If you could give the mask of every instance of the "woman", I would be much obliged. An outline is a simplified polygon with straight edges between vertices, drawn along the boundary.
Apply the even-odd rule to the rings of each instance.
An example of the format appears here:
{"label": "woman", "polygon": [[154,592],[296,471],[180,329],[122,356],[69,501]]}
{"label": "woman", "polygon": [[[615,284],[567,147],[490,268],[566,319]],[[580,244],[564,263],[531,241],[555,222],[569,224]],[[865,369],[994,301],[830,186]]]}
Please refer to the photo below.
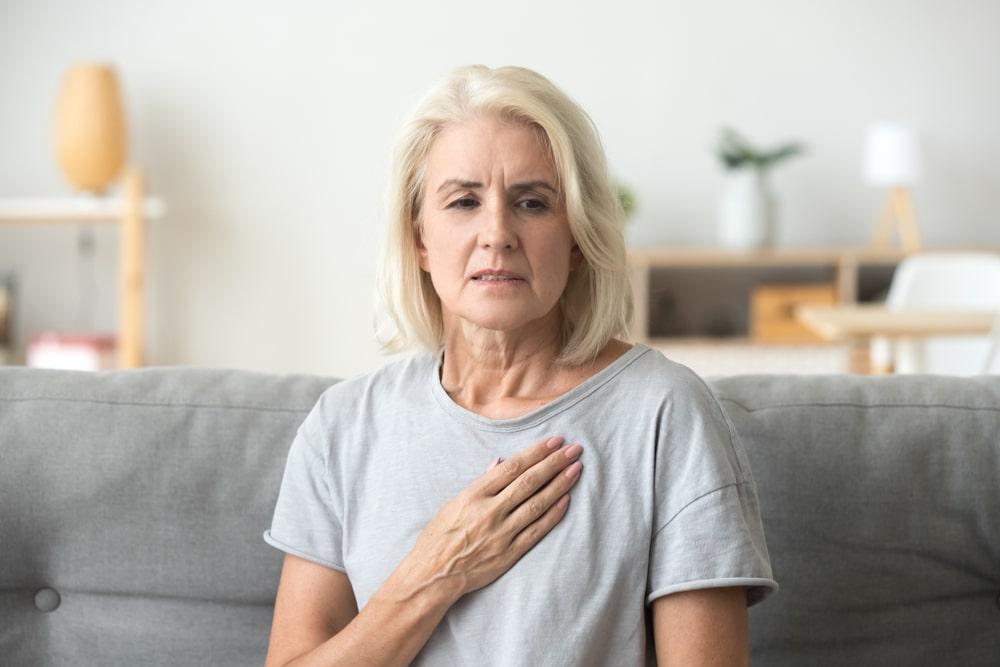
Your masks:
{"label": "woman", "polygon": [[623,214],[609,180],[599,137],[586,114],[546,79],[526,68],[470,66],[454,71],[423,99],[398,141],[389,196],[391,225],[380,277],[383,300],[399,331],[385,346],[392,352],[418,342],[425,351],[327,389],[304,421],[290,449],[272,525],[263,538],[286,553],[277,595],[267,665],[546,665],[739,664],[747,662],[747,608],[775,590],[749,464],[716,400],[695,373],[648,347],[624,342],[632,307],[622,232]]}

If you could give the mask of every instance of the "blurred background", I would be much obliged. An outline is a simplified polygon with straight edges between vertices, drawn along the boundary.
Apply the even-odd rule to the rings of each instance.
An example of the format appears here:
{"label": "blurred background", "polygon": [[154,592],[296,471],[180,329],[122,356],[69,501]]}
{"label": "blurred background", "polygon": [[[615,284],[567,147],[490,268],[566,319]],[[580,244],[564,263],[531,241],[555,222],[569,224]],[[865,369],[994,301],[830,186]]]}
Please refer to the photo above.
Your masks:
{"label": "blurred background", "polygon": [[[119,225],[74,221],[72,213],[60,214],[67,224],[13,224],[89,197],[118,201],[127,194],[120,177],[101,196],[81,192],[68,178],[57,155],[57,102],[68,71],[78,63],[104,63],[115,70],[127,132],[127,164],[141,170],[146,209],[141,277],[141,365],[192,365],[352,377],[386,363],[374,339],[376,258],[383,235],[383,203],[392,139],[408,111],[435,80],[460,64],[521,65],[543,73],[588,111],[602,135],[612,173],[634,204],[624,233],[634,255],[645,321],[641,335],[700,372],[845,371],[857,367],[857,339],[825,340],[816,328],[768,337],[762,315],[771,296],[790,325],[796,300],[825,302],[822,289],[804,297],[789,286],[829,288],[832,302],[884,301],[899,261],[918,249],[948,248],[991,253],[999,248],[1000,120],[1000,3],[990,0],[943,3],[929,0],[700,2],[507,2],[488,6],[453,2],[171,2],[9,0],[0,4],[0,204],[7,202],[0,231],[0,275],[8,284],[7,362],[24,363],[28,344],[46,332],[93,343],[120,330],[123,241]],[[726,163],[721,147],[724,128],[732,128],[753,153],[747,164]],[[900,220],[897,240],[873,247],[873,233],[886,210]],[[880,147],[873,131],[902,128],[902,142]],[[871,174],[871,159],[905,174],[897,182]],[[914,211],[920,247],[907,239],[907,211]],[[739,177],[740,167],[767,178],[754,183]],[[684,300],[720,306],[707,313]]]}

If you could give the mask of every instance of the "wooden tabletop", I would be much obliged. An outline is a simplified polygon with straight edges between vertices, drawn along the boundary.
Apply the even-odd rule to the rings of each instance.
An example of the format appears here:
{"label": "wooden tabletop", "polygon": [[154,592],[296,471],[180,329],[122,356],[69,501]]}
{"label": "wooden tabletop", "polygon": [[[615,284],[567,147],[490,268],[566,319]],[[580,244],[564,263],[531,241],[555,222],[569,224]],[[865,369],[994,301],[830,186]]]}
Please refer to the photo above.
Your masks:
{"label": "wooden tabletop", "polygon": [[944,335],[988,335],[998,317],[998,311],[953,310],[931,309],[890,309],[880,303],[876,304],[800,305],[795,312],[797,319],[826,340],[833,341],[869,336],[914,337]]}

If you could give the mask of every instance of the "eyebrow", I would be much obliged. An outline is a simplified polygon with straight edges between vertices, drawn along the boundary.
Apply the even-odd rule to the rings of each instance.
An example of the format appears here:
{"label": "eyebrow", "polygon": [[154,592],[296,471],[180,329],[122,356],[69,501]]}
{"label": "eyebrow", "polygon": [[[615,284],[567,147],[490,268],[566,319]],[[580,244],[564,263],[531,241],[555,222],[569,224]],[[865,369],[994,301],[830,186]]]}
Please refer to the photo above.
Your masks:
{"label": "eyebrow", "polygon": [[[525,182],[513,184],[509,189],[513,191],[519,191],[535,189],[549,189],[553,194],[558,195],[558,191],[554,187],[544,180],[534,180]],[[481,188],[484,186],[481,182],[466,180],[455,178],[451,178],[444,181],[436,191],[440,193],[446,186],[455,185],[463,188],[474,189]]]}

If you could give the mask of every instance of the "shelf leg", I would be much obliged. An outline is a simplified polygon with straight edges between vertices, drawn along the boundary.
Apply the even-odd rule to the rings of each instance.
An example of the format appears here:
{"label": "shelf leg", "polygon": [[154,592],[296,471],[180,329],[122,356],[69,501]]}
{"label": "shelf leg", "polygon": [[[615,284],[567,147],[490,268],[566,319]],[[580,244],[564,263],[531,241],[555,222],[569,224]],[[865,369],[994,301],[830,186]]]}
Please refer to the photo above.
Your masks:
{"label": "shelf leg", "polygon": [[850,338],[848,345],[849,355],[849,373],[866,375],[881,374],[887,372],[885,369],[873,368],[871,362],[871,338],[868,336],[854,336]]}
{"label": "shelf leg", "polygon": [[633,259],[630,265],[631,274],[630,279],[633,298],[633,316],[631,324],[630,335],[633,342],[647,344],[649,340],[649,326],[648,322],[650,305],[649,298],[650,266],[645,259]]}
{"label": "shelf leg", "polygon": [[126,170],[124,184],[124,210],[121,228],[121,258],[119,332],[119,367],[124,368],[135,368],[143,365],[142,352],[143,298],[144,278],[143,274],[144,234],[142,213],[143,185],[141,171],[136,167],[130,167]]}

